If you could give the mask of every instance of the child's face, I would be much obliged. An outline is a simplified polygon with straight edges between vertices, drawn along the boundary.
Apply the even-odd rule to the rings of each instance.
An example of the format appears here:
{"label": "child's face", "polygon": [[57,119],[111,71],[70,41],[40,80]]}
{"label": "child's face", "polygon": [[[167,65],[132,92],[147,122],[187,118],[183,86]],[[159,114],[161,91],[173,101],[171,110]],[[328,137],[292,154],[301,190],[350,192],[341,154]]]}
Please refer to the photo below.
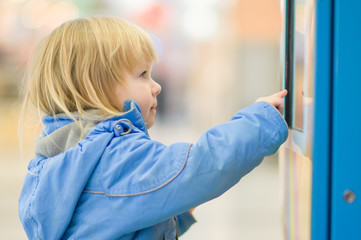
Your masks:
{"label": "child's face", "polygon": [[124,80],[124,85],[117,84],[115,88],[115,106],[121,111],[123,111],[123,105],[124,101],[129,99],[137,102],[140,107],[142,115],[146,124],[147,130],[154,124],[157,104],[157,96],[161,90],[161,86],[157,83],[151,78],[152,62],[146,63],[140,66],[136,69],[135,74],[126,74]]}

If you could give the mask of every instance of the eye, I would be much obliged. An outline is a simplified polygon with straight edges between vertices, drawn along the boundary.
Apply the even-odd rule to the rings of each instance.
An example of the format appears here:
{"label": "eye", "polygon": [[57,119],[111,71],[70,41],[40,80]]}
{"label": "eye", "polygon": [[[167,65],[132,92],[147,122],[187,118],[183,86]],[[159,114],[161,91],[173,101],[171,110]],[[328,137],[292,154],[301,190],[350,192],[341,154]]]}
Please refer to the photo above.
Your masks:
{"label": "eye", "polygon": [[143,72],[142,72],[140,76],[144,78],[148,77],[147,76],[147,73],[149,72],[145,71]]}

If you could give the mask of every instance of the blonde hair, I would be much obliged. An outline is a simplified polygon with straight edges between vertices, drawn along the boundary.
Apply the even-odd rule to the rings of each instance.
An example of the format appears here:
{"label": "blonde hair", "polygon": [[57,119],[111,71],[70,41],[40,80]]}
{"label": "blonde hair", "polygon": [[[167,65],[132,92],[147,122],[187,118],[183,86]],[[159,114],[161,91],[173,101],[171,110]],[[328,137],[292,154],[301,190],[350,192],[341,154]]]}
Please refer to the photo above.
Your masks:
{"label": "blonde hair", "polygon": [[24,100],[23,109],[27,108],[29,101],[45,115],[53,115],[64,113],[76,121],[72,112],[78,112],[80,116],[86,116],[86,109],[96,109],[100,110],[104,118],[119,115],[120,110],[111,104],[111,100],[114,95],[113,89],[116,83],[122,84],[125,73],[133,73],[137,65],[147,61],[155,61],[157,58],[150,38],[143,30],[128,22],[117,18],[101,17],[93,17],[74,20],[66,22],[57,28],[41,42],[28,72],[29,85]]}

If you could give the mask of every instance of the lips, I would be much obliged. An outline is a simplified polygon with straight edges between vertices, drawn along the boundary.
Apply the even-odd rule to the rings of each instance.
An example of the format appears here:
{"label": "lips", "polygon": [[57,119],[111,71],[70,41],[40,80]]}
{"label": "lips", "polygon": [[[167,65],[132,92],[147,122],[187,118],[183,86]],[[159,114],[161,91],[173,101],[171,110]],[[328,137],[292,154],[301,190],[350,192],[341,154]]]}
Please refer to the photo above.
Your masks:
{"label": "lips", "polygon": [[156,111],[157,105],[157,103],[155,103],[155,104],[151,106],[150,111]]}
{"label": "lips", "polygon": [[150,107],[152,108],[150,109],[156,109],[157,107],[157,103],[156,103]]}

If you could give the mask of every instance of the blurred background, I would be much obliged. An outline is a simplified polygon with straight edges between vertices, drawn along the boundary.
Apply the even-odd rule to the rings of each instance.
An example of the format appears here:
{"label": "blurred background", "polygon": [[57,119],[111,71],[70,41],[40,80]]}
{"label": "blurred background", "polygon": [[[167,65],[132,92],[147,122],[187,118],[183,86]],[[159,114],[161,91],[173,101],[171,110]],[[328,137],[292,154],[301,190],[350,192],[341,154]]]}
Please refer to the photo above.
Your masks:
{"label": "blurred background", "polygon": [[[280,40],[282,26],[280,0],[115,0],[79,0],[73,1],[57,0],[0,0],[0,194],[1,198],[0,211],[0,239],[27,239],[17,216],[17,203],[28,161],[33,158],[33,146],[39,129],[36,119],[25,126],[23,153],[19,150],[18,131],[18,118],[22,97],[19,90],[24,78],[26,64],[38,42],[64,21],[76,18],[90,16],[113,16],[127,19],[139,25],[159,38],[162,46],[157,49],[162,52],[160,60],[154,67],[153,76],[162,86],[162,92],[159,97],[157,122],[150,132],[152,138],[168,144],[178,141],[195,142],[204,131],[216,124],[229,120],[235,111],[252,103],[259,97],[271,94],[281,89]],[[198,222],[180,239],[282,239],[280,188],[278,173],[277,155],[265,159],[262,165],[245,177],[234,187],[221,197],[200,206],[193,212]]]}

